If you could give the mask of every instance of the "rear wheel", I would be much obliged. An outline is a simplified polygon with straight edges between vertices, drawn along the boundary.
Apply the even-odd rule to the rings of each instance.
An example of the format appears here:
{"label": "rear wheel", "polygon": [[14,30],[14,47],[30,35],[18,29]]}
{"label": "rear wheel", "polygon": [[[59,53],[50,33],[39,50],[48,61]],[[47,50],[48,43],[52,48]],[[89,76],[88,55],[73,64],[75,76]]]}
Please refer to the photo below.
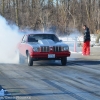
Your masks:
{"label": "rear wheel", "polygon": [[27,60],[28,66],[33,66],[33,61],[30,55],[29,54],[28,52],[27,56]]}
{"label": "rear wheel", "polygon": [[61,63],[64,67],[67,63],[67,59],[68,58],[64,57],[62,58],[61,59]]}

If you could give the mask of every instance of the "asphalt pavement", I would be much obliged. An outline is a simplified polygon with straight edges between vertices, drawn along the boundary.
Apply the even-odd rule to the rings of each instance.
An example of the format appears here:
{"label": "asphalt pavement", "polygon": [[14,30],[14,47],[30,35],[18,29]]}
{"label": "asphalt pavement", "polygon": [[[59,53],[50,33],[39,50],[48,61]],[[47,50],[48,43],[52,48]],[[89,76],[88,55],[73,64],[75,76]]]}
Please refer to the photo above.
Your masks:
{"label": "asphalt pavement", "polygon": [[81,53],[81,48],[77,48],[77,51],[75,52],[74,53],[73,48],[70,48],[71,52],[72,50],[71,57],[68,58],[68,62],[66,66],[61,66],[61,65],[60,61],[40,61],[34,62],[34,65],[30,67],[25,64],[17,65],[19,64],[7,64],[1,63],[0,66],[0,90],[2,89],[7,90],[4,92],[4,96],[0,96],[0,100],[100,100],[100,47],[91,47],[91,55],[89,56],[82,56]]}

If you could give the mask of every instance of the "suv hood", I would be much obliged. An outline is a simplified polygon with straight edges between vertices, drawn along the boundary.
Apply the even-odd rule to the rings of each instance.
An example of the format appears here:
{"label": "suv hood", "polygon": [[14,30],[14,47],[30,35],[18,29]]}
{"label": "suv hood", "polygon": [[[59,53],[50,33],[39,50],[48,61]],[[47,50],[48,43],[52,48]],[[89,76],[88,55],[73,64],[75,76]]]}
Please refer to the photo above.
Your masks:
{"label": "suv hood", "polygon": [[33,47],[36,46],[34,47],[39,46],[51,46],[49,47],[56,46],[68,46],[68,45],[62,42],[54,42],[53,40],[49,39],[42,39],[44,40],[40,40],[37,42],[29,42],[27,43]]}

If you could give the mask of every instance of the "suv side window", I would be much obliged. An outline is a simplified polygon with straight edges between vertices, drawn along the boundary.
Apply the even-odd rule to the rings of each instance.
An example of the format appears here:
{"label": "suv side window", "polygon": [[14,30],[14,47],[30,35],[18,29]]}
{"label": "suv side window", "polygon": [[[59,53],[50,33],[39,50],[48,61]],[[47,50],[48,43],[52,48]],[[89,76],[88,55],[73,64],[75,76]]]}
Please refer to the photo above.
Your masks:
{"label": "suv side window", "polygon": [[25,34],[24,37],[23,36],[22,41],[23,43],[27,41],[27,36]]}
{"label": "suv side window", "polygon": [[38,39],[37,41],[36,37],[33,36],[35,35],[29,35],[28,38],[28,42],[38,42]]}

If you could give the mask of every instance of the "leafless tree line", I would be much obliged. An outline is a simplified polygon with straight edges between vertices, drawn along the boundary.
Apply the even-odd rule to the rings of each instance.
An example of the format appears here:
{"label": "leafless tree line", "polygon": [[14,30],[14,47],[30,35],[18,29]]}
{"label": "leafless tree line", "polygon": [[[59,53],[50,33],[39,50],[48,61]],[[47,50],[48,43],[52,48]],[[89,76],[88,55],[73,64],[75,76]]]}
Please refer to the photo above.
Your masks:
{"label": "leafless tree line", "polygon": [[6,18],[7,19],[15,23],[22,29],[27,27],[28,28],[35,30],[51,30],[55,32],[63,34],[67,34],[73,29],[77,29],[80,31],[82,31],[82,26],[83,24],[87,24],[89,27],[91,31],[91,33],[96,33],[94,32],[98,29],[100,29],[100,0],[0,0],[0,14]]}

